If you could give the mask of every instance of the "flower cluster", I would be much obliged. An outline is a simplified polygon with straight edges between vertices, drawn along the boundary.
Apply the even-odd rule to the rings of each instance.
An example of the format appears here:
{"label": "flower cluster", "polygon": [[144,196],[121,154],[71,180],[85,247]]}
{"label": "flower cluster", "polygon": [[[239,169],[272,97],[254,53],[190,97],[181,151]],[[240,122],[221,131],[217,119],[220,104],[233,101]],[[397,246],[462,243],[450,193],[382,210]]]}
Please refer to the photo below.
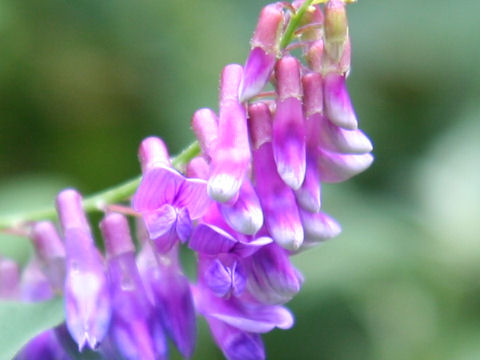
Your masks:
{"label": "flower cluster", "polygon": [[[73,189],[62,190],[56,200],[63,241],[51,222],[39,222],[32,227],[31,236],[36,251],[20,282],[17,267],[4,259],[0,261],[0,279],[9,278],[9,282],[0,281],[0,296],[37,300],[47,299],[57,293],[65,295],[66,324],[37,336],[18,354],[17,359],[30,359],[34,352],[45,351],[45,359],[70,359],[81,351],[91,351],[94,357],[110,359],[163,359],[168,357],[167,338],[172,341],[185,358],[193,356],[196,338],[195,314],[204,315],[215,341],[227,359],[265,359],[265,349],[260,335],[276,328],[289,329],[295,321],[285,305],[301,288],[303,277],[291,262],[291,256],[339,234],[340,225],[321,209],[321,183],[343,181],[366,169],[373,162],[371,142],[357,126],[357,120],[346,86],[350,63],[350,45],[344,0],[329,0],[322,6],[295,0],[292,5],[281,2],[268,5],[262,10],[245,66],[230,64],[223,69],[220,82],[219,112],[204,108],[194,112],[192,126],[202,152],[189,161],[181,172],[172,166],[167,148],[161,138],[149,137],[142,141],[139,151],[142,179],[129,208],[122,212],[136,215],[137,238],[140,249],[137,254],[126,216],[109,209],[100,224],[105,253],[100,252],[83,209],[81,195]],[[191,280],[184,275],[179,259],[179,248],[183,244],[196,253],[197,279]],[[292,30],[298,42],[288,45]],[[292,55],[300,48],[300,60]]]}

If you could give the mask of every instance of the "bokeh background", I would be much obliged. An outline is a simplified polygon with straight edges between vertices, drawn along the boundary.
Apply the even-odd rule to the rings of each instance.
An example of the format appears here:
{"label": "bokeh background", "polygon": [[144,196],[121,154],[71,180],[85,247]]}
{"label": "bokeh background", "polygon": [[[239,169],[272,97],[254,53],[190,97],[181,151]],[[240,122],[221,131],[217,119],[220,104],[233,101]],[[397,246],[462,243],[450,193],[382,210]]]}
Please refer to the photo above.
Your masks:
{"label": "bokeh background", "polygon": [[[348,183],[324,188],[324,208],[341,222],[344,230],[340,237],[296,258],[296,263],[307,279],[303,290],[290,304],[296,316],[296,325],[291,331],[276,331],[264,337],[270,359],[376,359],[380,360],[415,359],[480,359],[480,66],[480,2],[473,0],[361,0],[349,7],[350,31],[353,44],[353,67],[348,85],[363,129],[374,141],[376,161],[368,171]],[[249,48],[249,39],[264,1],[254,0],[136,0],[0,0],[0,213],[10,213],[52,203],[54,195],[65,186],[75,186],[87,195],[137,175],[139,171],[136,155],[137,146],[146,135],[161,135],[175,154],[193,139],[189,118],[197,108],[207,106],[216,109],[219,72],[226,63],[245,61]],[[24,262],[28,256],[28,242],[22,238],[0,237],[0,253]],[[202,324],[196,359],[221,359]]]}

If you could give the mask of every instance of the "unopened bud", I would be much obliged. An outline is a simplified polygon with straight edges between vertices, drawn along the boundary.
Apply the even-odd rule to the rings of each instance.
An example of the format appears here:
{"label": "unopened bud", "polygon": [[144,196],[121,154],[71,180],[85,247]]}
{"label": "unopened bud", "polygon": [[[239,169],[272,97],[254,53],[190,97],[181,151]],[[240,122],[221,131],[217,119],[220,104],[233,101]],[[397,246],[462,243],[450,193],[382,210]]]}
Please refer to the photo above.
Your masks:
{"label": "unopened bud", "polygon": [[325,39],[326,43],[325,45],[327,53],[333,60],[337,61],[341,58],[348,35],[348,23],[346,13],[345,3],[340,0],[329,0],[325,7]]}

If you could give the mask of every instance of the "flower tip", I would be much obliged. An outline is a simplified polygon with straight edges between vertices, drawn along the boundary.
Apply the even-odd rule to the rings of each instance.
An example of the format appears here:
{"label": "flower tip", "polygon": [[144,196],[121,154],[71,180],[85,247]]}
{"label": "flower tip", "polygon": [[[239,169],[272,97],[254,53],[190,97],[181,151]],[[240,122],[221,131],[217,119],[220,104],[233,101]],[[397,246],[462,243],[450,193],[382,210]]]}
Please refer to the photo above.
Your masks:
{"label": "flower tip", "polygon": [[277,244],[286,249],[292,251],[296,251],[302,246],[304,236],[302,227],[297,227],[292,229],[275,229],[272,234],[274,239]]}

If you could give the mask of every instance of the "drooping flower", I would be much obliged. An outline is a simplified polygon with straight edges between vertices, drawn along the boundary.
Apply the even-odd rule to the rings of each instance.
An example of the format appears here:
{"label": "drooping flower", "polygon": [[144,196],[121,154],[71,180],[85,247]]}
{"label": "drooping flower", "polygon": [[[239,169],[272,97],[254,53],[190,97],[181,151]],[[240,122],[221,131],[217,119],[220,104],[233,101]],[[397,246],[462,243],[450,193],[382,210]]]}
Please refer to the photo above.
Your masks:
{"label": "drooping flower", "polygon": [[95,246],[88,222],[82,208],[82,200],[80,194],[74,190],[68,189],[59,193],[57,197],[57,208],[65,240],[66,254],[65,309],[66,313],[66,322],[69,332],[77,343],[80,351],[87,345],[92,349],[96,349],[106,335],[109,327],[111,314],[111,300],[102,257],[98,250]]}
{"label": "drooping flower", "polygon": [[275,3],[265,6],[261,11],[257,26],[251,42],[252,48],[245,65],[245,69],[240,89],[240,101],[245,101],[257,95],[265,86],[269,80],[274,67],[277,55],[279,51],[280,30],[283,24],[282,3]]}
{"label": "drooping flower", "polygon": [[131,239],[127,220],[120,214],[112,213],[106,215],[100,224],[106,248],[110,286],[112,297],[112,320],[109,332],[115,346],[125,359],[132,360],[151,360],[167,358],[167,349],[166,340],[159,319],[153,316],[153,308],[147,297],[135,261],[135,248]]}
{"label": "drooping flower", "polygon": [[166,331],[184,357],[189,358],[193,355],[196,341],[196,330],[195,311],[189,282],[185,275],[182,273],[178,257],[178,246],[174,246],[168,253],[157,254],[148,241],[143,241],[142,249],[137,258],[137,262],[140,274],[150,299],[154,307],[154,316],[161,320]]}
{"label": "drooping flower", "polygon": [[235,64],[231,64],[226,66],[223,70],[220,83],[220,104],[218,134],[218,140],[214,151],[211,155],[212,159],[211,166],[211,173],[208,182],[208,192],[211,198],[219,202],[227,202],[236,197],[249,168],[251,158],[248,135],[246,113],[244,105],[241,104],[238,97],[239,88],[243,73],[243,68],[239,65]]}
{"label": "drooping flower", "polygon": [[276,110],[273,118],[272,141],[274,157],[278,173],[284,182],[295,191],[302,185],[305,176],[306,166],[306,146],[304,118],[302,108],[302,91],[300,75],[300,66],[299,61],[295,58],[288,55],[277,61],[275,72],[277,83],[277,95]]}

